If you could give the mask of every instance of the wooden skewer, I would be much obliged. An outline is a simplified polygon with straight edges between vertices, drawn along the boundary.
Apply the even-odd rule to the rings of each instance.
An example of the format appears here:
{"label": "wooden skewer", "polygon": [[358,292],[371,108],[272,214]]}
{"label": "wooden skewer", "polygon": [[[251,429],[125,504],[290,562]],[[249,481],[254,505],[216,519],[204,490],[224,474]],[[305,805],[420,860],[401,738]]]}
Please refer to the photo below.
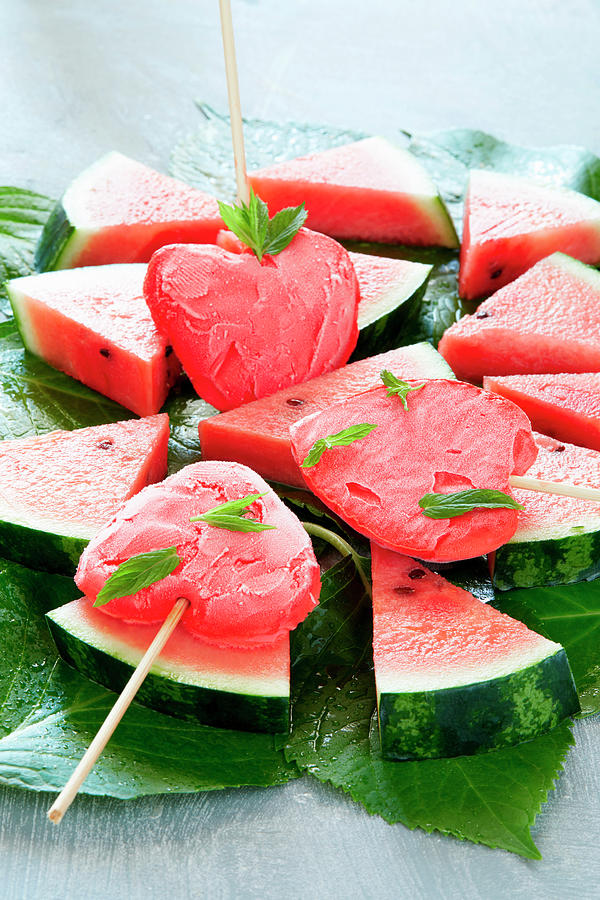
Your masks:
{"label": "wooden skewer", "polygon": [[224,53],[233,148],[236,177],[238,202],[242,202],[248,205],[250,197],[249,185],[247,176],[241,107],[232,18],[230,0],[219,0],[221,24]]}
{"label": "wooden skewer", "polygon": [[587,500],[591,500],[600,501],[600,489],[575,485],[567,483],[553,482],[546,481],[530,477],[513,475],[509,479],[511,487],[526,490],[535,491]]}
{"label": "wooden skewer", "polygon": [[180,597],[176,602],[125,686],[105,720],[63,789],[48,812],[48,817],[55,825],[60,822],[109,740],[152,666],[189,605],[189,600]]}

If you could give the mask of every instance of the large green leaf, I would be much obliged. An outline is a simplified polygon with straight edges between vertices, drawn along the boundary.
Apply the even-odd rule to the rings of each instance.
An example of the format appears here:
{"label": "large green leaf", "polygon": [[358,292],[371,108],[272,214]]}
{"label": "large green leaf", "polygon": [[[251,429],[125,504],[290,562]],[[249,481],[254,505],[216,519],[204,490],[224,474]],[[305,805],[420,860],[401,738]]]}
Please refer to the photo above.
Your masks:
{"label": "large green leaf", "polygon": [[578,691],[583,716],[600,712],[600,580],[569,585],[523,589],[497,593],[495,605],[504,612],[526,623],[530,628],[563,645],[567,653]]}
{"label": "large green leaf", "polygon": [[[564,758],[573,741],[568,723],[562,724],[550,733],[514,748],[469,757],[411,762],[391,762],[381,759],[371,655],[370,608],[358,592],[339,583],[337,590],[331,590],[319,609],[296,631],[293,641],[293,730],[285,745],[286,757],[322,781],[327,781],[347,792],[371,813],[378,814],[389,822],[443,833],[505,849],[535,860],[540,855],[531,838],[529,829],[561,770]],[[352,570],[346,562],[348,576]]]}
{"label": "large green leaf", "polygon": [[[85,679],[59,659],[42,615],[46,610],[64,604],[78,595],[71,579],[35,573],[12,563],[0,561],[0,698],[0,782],[36,790],[60,790],[114,702],[116,695]],[[126,798],[155,793],[201,791],[241,785],[269,785],[282,783],[299,774],[294,764],[286,763],[272,736],[215,729],[177,720],[133,704],[83,787],[84,792]]]}
{"label": "large green leaf", "polygon": [[15,187],[0,187],[0,321],[10,317],[12,313],[3,285],[7,279],[29,274],[32,270],[35,246],[44,224],[54,205],[54,201],[45,196]]}

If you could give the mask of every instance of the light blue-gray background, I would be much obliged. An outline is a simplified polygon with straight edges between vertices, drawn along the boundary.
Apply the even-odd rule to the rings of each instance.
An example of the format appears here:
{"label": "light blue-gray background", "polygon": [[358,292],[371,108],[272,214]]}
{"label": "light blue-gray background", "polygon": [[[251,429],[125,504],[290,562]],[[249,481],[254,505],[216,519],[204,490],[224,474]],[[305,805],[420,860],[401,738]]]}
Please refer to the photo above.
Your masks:
{"label": "light blue-gray background", "polygon": [[[566,770],[534,830],[545,861],[535,863],[447,838],[388,826],[336,792],[307,778],[280,788],[220,792],[210,795],[156,798],[126,803],[80,797],[59,829],[50,827],[45,818],[48,797],[0,789],[0,900],[106,900],[168,898],[429,898],[600,898],[600,719],[576,724],[577,747],[567,759]],[[600,6],[597,0],[367,0],[234,0],[243,108],[247,116],[327,122],[371,132],[436,129],[457,125],[476,127],[525,144],[582,143],[600,154]],[[194,97],[223,109],[226,99],[216,0],[0,0],[0,184],[22,184],[56,196],[76,173],[106,150],[115,148],[165,170],[174,141],[195,126]]]}

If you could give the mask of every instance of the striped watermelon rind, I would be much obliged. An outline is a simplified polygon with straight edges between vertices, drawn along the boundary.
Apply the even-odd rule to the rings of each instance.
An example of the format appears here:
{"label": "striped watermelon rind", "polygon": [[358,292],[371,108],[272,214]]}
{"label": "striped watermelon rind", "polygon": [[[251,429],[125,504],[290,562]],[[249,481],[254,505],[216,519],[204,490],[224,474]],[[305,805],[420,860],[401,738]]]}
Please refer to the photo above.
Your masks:
{"label": "striped watermelon rind", "polygon": [[[174,717],[220,728],[269,733],[286,733],[289,729],[289,642],[287,636],[269,647],[246,650],[208,647],[204,649],[218,665],[207,665],[203,660],[203,645],[195,638],[179,630],[171,639],[152,667],[136,696],[136,702]],[[157,625],[128,624],[94,609],[90,600],[84,597],[46,613],[46,620],[61,657],[84,676],[116,692],[122,690],[157,630]],[[247,662],[236,671],[236,663],[245,655],[254,660],[251,673]]]}
{"label": "striped watermelon rind", "polygon": [[466,755],[507,747],[530,740],[554,727],[562,720],[578,711],[578,704],[566,652],[561,648],[536,662],[503,676],[471,684],[415,692],[381,693],[379,697],[379,712],[383,757],[389,759],[422,759]]}

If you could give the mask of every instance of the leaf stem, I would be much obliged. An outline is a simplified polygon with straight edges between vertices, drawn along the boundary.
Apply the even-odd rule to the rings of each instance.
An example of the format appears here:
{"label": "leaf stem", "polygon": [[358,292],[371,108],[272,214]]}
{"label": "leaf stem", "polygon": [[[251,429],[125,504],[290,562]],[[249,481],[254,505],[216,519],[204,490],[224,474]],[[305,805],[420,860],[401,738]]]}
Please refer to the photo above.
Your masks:
{"label": "leaf stem", "polygon": [[345,540],[335,533],[317,524],[308,522],[302,522],[303,527],[308,534],[323,539],[336,549],[344,557],[350,556],[351,557],[368,596],[372,598],[372,592],[371,585],[363,569],[359,556],[352,546]]}

